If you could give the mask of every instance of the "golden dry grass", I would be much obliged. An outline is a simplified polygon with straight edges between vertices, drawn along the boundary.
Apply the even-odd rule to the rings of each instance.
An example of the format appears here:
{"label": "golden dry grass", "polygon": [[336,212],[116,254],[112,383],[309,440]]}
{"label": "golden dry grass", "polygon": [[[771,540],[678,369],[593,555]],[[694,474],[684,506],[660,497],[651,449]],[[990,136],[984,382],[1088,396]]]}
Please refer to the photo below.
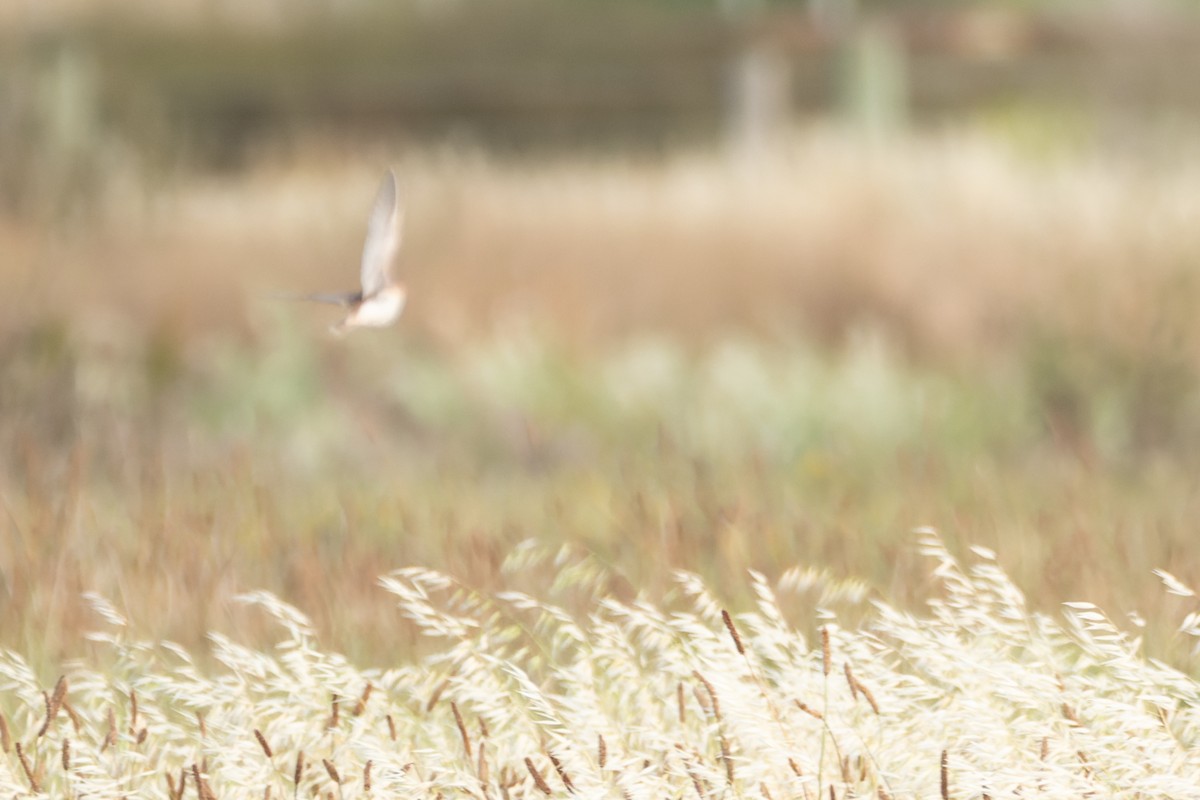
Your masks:
{"label": "golden dry grass", "polygon": [[[948,133],[871,149],[833,130],[808,133],[777,159],[744,169],[700,152],[666,160],[570,159],[547,163],[502,162],[463,152],[415,152],[396,161],[411,204],[404,268],[416,292],[407,334],[461,341],[519,317],[547,325],[555,337],[593,342],[654,329],[693,337],[746,328],[830,345],[864,322],[885,326],[889,335],[917,357],[987,359],[1024,346],[1032,329],[1099,340],[1115,348],[1161,350],[1166,343],[1194,355],[1187,311],[1200,237],[1192,224],[1200,207],[1193,188],[1200,170],[1195,153],[1181,153],[1168,169],[1117,158],[1025,157],[985,135]],[[64,317],[82,311],[117,314],[142,330],[163,326],[187,332],[250,326],[261,289],[342,286],[353,276],[362,228],[363,200],[394,153],[377,145],[363,153],[305,150],[242,177],[186,180],[147,191],[117,181],[99,222],[47,232],[5,229],[5,244],[15,255],[3,276],[6,296],[22,300],[9,311]]]}

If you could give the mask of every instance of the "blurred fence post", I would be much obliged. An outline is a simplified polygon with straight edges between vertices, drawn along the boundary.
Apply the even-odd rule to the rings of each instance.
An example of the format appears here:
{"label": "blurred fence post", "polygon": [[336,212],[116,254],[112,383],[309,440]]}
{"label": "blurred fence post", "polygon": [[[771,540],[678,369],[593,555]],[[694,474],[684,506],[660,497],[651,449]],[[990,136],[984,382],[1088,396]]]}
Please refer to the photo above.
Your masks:
{"label": "blurred fence post", "polygon": [[837,62],[836,104],[838,112],[844,121],[870,141],[880,140],[899,132],[908,123],[909,111],[908,59],[903,40],[892,21],[883,14],[865,15],[860,12],[857,0],[809,0],[810,17],[821,35],[835,46]]}
{"label": "blurred fence post", "polygon": [[68,212],[78,203],[90,201],[91,182],[100,138],[99,84],[95,62],[78,41],[68,38],[50,44],[44,59],[38,61],[34,79],[33,140],[23,145],[30,149],[32,160],[27,166],[26,183],[36,209],[58,215]]}
{"label": "blurred fence post", "polygon": [[734,161],[745,164],[759,161],[781,145],[790,116],[791,68],[786,56],[766,34],[768,29],[762,24],[762,2],[758,0],[721,0],[720,9],[737,30],[738,42],[728,68],[724,116],[724,134],[727,152]]}
{"label": "blurred fence post", "polygon": [[839,92],[839,104],[844,118],[869,141],[885,140],[904,129],[908,120],[908,74],[907,57],[902,40],[891,23],[883,18],[871,18],[859,22],[854,27],[852,36],[843,48]]}

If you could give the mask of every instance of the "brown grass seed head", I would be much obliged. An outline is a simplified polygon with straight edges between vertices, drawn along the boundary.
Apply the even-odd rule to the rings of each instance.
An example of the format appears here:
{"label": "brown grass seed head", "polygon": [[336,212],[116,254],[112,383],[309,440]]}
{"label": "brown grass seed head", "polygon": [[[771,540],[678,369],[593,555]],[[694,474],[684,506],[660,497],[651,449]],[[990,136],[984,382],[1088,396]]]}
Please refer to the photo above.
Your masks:
{"label": "brown grass seed head", "polygon": [[340,720],[340,696],[334,692],[331,696],[331,711],[329,719],[327,723],[327,729],[334,729],[338,727]]}
{"label": "brown grass seed head", "polygon": [[35,772],[19,740],[14,746],[16,753],[33,792],[36,794],[41,792],[41,788]]}
{"label": "brown grass seed head", "polygon": [[701,683],[705,689],[712,706],[713,715],[716,719],[721,720],[721,714],[719,701],[713,685],[697,670],[693,670],[693,674]]}
{"label": "brown grass seed head", "polygon": [[431,712],[443,693],[450,683],[450,678],[448,677],[437,685],[426,704],[426,713]]}
{"label": "brown grass seed head", "polygon": [[534,764],[530,757],[525,757],[524,762],[537,787],[546,795],[550,795],[552,791]]}
{"label": "brown grass seed head", "polygon": [[259,729],[255,728],[253,732],[261,748],[268,759],[273,758],[273,752],[265,737]]}
{"label": "brown grass seed head", "polygon": [[741,638],[731,617],[727,610],[722,609],[721,614],[724,623],[732,639],[739,654],[745,656],[745,650]]}
{"label": "brown grass seed head", "polygon": [[367,702],[368,702],[374,688],[372,683],[368,681],[357,703],[356,704],[353,712],[355,716],[361,716],[365,711]]}
{"label": "brown grass seed head", "polygon": [[570,793],[574,794],[576,789],[571,779],[559,760],[552,752],[547,751],[547,754],[564,785]]}
{"label": "brown grass seed head", "polygon": [[68,698],[64,696],[62,703],[63,710],[66,712],[71,720],[73,728],[76,734],[81,733],[82,722],[78,713],[70,702]]}
{"label": "brown grass seed head", "polygon": [[455,701],[450,701],[451,708],[467,757],[471,758],[473,753],[471,740],[462,716]]}

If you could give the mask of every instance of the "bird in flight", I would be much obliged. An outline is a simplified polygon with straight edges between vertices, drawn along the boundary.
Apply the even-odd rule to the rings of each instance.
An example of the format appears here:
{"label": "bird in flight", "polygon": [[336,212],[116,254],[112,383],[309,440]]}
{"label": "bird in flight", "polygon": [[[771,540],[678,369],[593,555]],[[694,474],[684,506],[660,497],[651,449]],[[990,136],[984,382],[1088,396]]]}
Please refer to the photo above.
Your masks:
{"label": "bird in flight", "polygon": [[357,327],[383,327],[391,324],[400,316],[406,301],[406,288],[392,277],[392,265],[401,243],[402,215],[394,172],[389,169],[385,174],[375,199],[369,219],[360,268],[361,290],[343,293],[322,293],[302,295],[292,299],[315,301],[339,305],[348,309],[346,316],[330,328],[331,332],[341,335]]}

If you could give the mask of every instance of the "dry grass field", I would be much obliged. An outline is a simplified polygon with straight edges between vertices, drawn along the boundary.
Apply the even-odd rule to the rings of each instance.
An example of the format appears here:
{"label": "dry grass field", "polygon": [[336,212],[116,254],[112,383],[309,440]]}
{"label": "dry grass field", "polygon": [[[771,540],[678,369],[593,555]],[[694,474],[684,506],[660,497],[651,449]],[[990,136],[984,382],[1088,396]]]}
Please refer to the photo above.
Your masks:
{"label": "dry grass field", "polygon": [[[462,149],[404,151],[308,141],[264,156],[249,174],[105,183],[88,211],[0,220],[0,601],[0,707],[11,730],[0,758],[0,789],[145,796],[203,778],[216,795],[481,796],[734,796],[955,796],[1183,796],[1195,782],[1196,708],[1194,598],[1166,591],[1154,568],[1200,584],[1195,538],[1200,435],[1200,149],[1169,161],[1082,154],[1047,132],[1000,118],[985,126],[869,145],[835,130],[809,129],[768,162],[731,164],[711,153],[509,161]],[[353,281],[368,200],[384,166],[394,163],[410,203],[402,272],[412,299],[397,328],[331,339],[332,310],[277,302],[271,292],[347,289]],[[60,674],[66,691],[42,731]]]}
{"label": "dry grass field", "polygon": [[[362,669],[319,648],[309,619],[267,592],[235,598],[274,620],[283,638],[271,652],[256,651],[215,633],[212,644],[221,672],[214,678],[177,645],[133,639],[126,619],[102,598],[90,597],[104,631],[91,637],[108,652],[104,671],[76,666],[47,691],[15,653],[0,661],[0,682],[16,709],[11,723],[1,715],[0,787],[14,796],[110,794],[297,797],[724,797],[999,797],[1181,797],[1192,793],[1198,776],[1196,683],[1163,664],[1143,660],[1138,645],[1089,603],[1072,603],[1061,621],[1033,612],[983,549],[963,567],[927,529],[920,543],[944,594],[919,618],[880,601],[863,627],[842,628],[831,607],[863,603],[863,587],[800,570],[787,570],[775,587],[758,572],[749,576],[756,598],[753,610],[731,615],[694,574],[674,576],[686,604],[671,613],[649,601],[620,601],[611,594],[612,575],[590,555],[536,545],[514,548],[501,569],[521,590],[482,593],[444,574],[421,568],[394,571],[380,582],[408,619],[443,646],[439,657],[383,669]],[[822,621],[811,640],[795,629],[796,615]],[[588,599],[591,613],[580,617],[558,602]]]}

